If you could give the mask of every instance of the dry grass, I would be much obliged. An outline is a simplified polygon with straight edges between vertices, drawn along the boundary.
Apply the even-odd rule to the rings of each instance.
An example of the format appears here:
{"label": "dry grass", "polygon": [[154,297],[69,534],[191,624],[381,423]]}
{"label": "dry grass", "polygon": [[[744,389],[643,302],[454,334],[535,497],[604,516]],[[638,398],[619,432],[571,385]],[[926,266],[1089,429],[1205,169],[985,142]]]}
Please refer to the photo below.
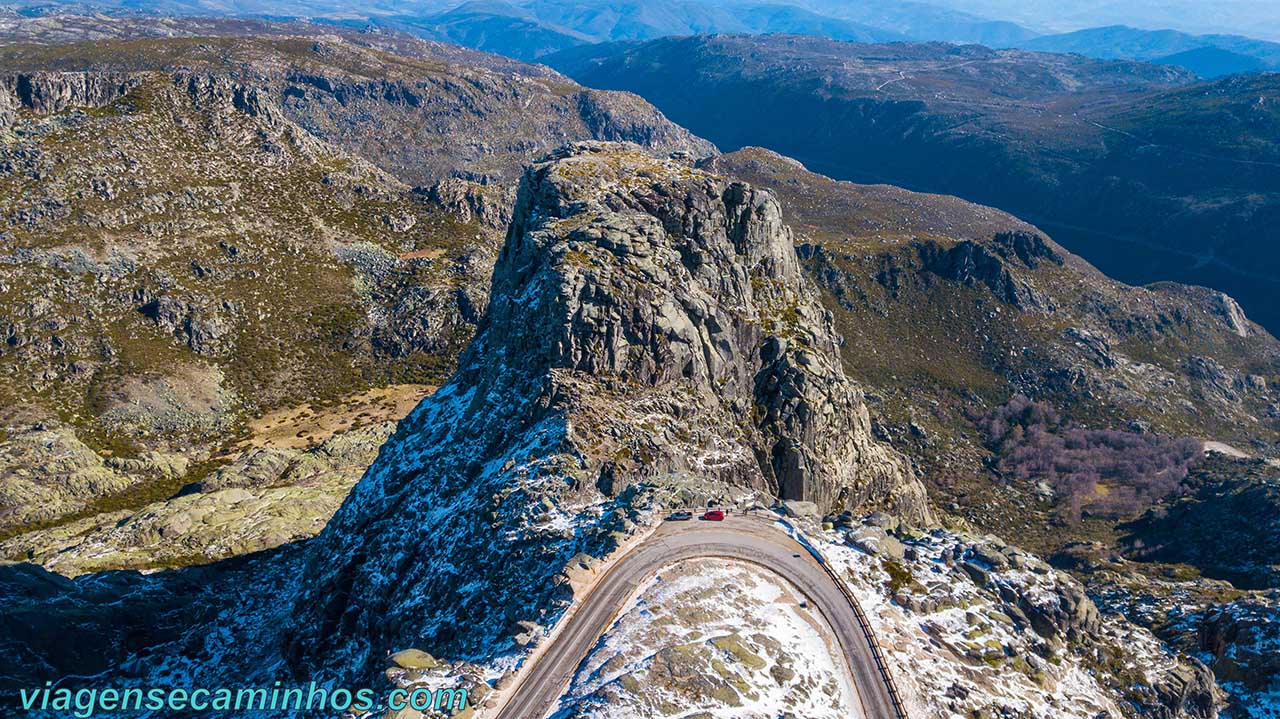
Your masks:
{"label": "dry grass", "polygon": [[327,403],[315,405],[305,404],[277,409],[247,422],[248,437],[237,445],[238,449],[249,448],[304,449],[324,441],[339,432],[386,421],[398,421],[404,417],[423,399],[435,391],[434,385],[404,384],[376,388]]}

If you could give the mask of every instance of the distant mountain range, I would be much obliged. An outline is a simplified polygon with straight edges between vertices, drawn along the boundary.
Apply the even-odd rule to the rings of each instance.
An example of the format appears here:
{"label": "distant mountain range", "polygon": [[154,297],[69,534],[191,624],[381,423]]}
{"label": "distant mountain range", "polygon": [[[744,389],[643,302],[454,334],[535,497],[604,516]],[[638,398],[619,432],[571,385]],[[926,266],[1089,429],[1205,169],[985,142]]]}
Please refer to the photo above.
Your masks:
{"label": "distant mountain range", "polygon": [[1082,30],[1064,34],[1043,36],[1019,43],[1018,47],[1045,52],[1074,53],[1094,58],[1140,60],[1183,67],[1203,77],[1212,78],[1228,74],[1280,69],[1280,43],[1262,41],[1236,35],[1193,35],[1172,30],[1145,30],[1124,26],[1111,26]]}
{"label": "distant mountain range", "polygon": [[932,4],[959,11],[1011,21],[1044,33],[1060,33],[1084,28],[1117,25],[1148,28],[1171,28],[1191,33],[1220,33],[1243,34],[1264,39],[1280,41],[1280,6],[1273,0],[1219,0],[1212,2],[1200,0],[1048,0],[929,0]]}
{"label": "distant mountain range", "polygon": [[[405,31],[428,39],[451,42],[527,60],[570,47],[601,42],[705,34],[802,34],[863,43],[930,40],[1003,45],[1031,40],[1036,34],[1011,23],[997,22],[920,3],[898,3],[886,7],[819,2],[806,5],[742,2],[728,6],[693,0],[612,0],[591,4],[559,0],[523,0],[515,3],[501,0],[472,0],[436,13],[398,13],[371,16],[367,21],[377,26]],[[363,18],[340,20],[348,25],[366,22]]]}
{"label": "distant mountain range", "polygon": [[599,42],[707,34],[796,34],[865,43],[908,41],[939,41],[1082,55],[1091,58],[1136,60],[1183,67],[1204,78],[1280,69],[1280,44],[1236,35],[1195,35],[1174,30],[1150,30],[1118,25],[1080,30],[1063,34],[1041,35],[1012,22],[990,20],[924,3],[909,2],[883,6],[870,3],[846,3],[833,0],[803,0],[805,6],[765,2],[720,6],[693,0],[615,0],[587,6],[567,0],[473,0],[434,14],[398,14],[372,17],[372,24],[402,30],[419,36],[529,60],[572,47]]}
{"label": "distant mountain range", "polygon": [[304,18],[359,28],[371,26],[405,32],[426,39],[447,42],[523,60],[534,60],[563,49],[602,42],[707,34],[794,34],[865,43],[939,41],[1082,55],[1095,58],[1139,60],[1182,67],[1208,79],[1230,74],[1280,69],[1280,43],[1227,34],[1197,35],[1170,29],[1156,30],[1114,25],[1047,35],[1036,29],[1053,25],[1009,21],[1023,14],[998,10],[999,3],[952,0],[893,2],[830,0],[735,0],[727,4],[704,0],[600,0],[592,3],[567,0],[428,0],[418,3],[384,0],[344,4],[329,0],[232,0],[225,2],[202,0],[21,0],[7,7],[22,14],[97,11],[115,13]]}
{"label": "distant mountain range", "polygon": [[[905,34],[852,21],[824,16],[799,7],[784,5],[754,5],[731,9],[681,0],[654,3],[625,0],[584,8],[581,4],[556,0],[535,0],[518,5],[498,0],[471,0],[451,9],[428,15],[390,15],[372,18],[370,23],[428,38],[453,43],[528,60],[570,47],[612,40],[641,40],[669,36],[724,33],[792,33],[809,34],[856,42],[887,42],[911,39]],[[345,21],[356,25],[365,21]]]}
{"label": "distant mountain range", "polygon": [[838,179],[899,185],[913,190],[954,195],[1012,212],[1051,232],[1057,240],[1119,279],[1133,283],[1173,280],[1214,287],[1235,296],[1265,327],[1280,328],[1280,312],[1273,309],[1280,259],[1273,240],[1280,203],[1280,103],[1280,74],[1238,76],[1200,83],[1187,71],[1164,65],[939,43],[860,45],[800,36],[723,36],[667,39],[576,48],[545,59],[548,64],[587,86],[636,92],[673,120],[727,151],[746,146],[763,146],[802,161],[815,170]]}

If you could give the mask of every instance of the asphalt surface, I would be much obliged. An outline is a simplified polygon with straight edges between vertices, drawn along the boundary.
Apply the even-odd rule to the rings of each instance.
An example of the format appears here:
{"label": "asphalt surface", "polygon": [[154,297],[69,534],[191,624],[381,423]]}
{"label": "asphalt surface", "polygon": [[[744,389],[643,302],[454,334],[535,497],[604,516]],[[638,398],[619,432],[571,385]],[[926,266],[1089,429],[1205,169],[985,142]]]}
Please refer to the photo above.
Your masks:
{"label": "asphalt surface", "polygon": [[608,568],[564,627],[524,670],[496,715],[497,719],[541,719],[551,712],[578,667],[633,594],[660,570],[681,561],[698,558],[727,558],[751,563],[776,573],[798,590],[824,619],[840,647],[857,695],[849,711],[849,719],[892,719],[897,716],[890,691],[881,674],[866,631],[851,600],[815,558],[797,542],[765,520],[735,515],[723,522],[689,521],[667,523]]}

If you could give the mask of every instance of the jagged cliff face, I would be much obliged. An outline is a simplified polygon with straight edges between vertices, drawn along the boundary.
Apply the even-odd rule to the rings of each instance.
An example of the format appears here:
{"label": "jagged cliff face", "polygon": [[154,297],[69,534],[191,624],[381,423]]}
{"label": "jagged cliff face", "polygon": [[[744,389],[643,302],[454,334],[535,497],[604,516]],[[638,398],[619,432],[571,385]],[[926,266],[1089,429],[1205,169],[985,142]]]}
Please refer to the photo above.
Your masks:
{"label": "jagged cliff face", "polygon": [[[379,385],[422,381],[444,376],[488,298],[484,281],[501,239],[493,221],[464,210],[466,197],[483,198],[485,188],[444,186],[418,193],[370,164],[314,137],[294,123],[261,90],[212,72],[63,73],[35,72],[0,76],[0,95],[12,108],[0,168],[0,333],[0,418],[6,429],[4,452],[14,459],[0,473],[0,524],[6,529],[93,510],[95,501],[137,488],[142,503],[172,497],[186,475],[217,446],[244,438],[249,424],[265,412],[306,402],[326,402]],[[36,438],[51,431],[75,451],[61,456]],[[138,509],[136,502],[109,509]]]}
{"label": "jagged cliff face", "polygon": [[[924,517],[922,497],[896,493],[908,482],[897,457],[871,441],[869,422],[859,389],[843,377],[832,322],[801,273],[789,231],[773,196],[744,184],[696,172],[677,161],[655,161],[638,149],[580,145],[527,173],[512,228],[495,273],[489,330],[470,351],[471,365],[482,359],[525,367],[573,390],[567,406],[578,427],[574,438],[581,451],[599,465],[603,490],[617,491],[618,478],[693,473],[828,507],[887,505],[917,519]],[[620,406],[647,405],[657,423],[626,414],[609,416],[604,398]]]}
{"label": "jagged cliff face", "polygon": [[[1031,716],[1093,716],[1131,688],[1154,715],[1209,716],[1214,689],[1198,668],[1170,660],[1138,676],[1116,668],[1153,665],[1161,647],[1116,622],[1112,633],[1076,585],[1055,577],[1047,565],[991,541],[970,545],[939,529],[925,534],[908,526],[930,520],[922,489],[896,454],[872,440],[861,393],[842,373],[831,317],[816,303],[772,194],[626,145],[584,144],[560,151],[526,171],[496,269],[487,313],[454,378],[404,420],[322,535],[309,544],[206,569],[56,582],[29,565],[0,569],[0,589],[13,611],[43,618],[14,637],[20,682],[57,674],[112,672],[146,683],[158,676],[247,681],[281,678],[279,650],[298,680],[374,681],[388,651],[416,647],[431,651],[480,693],[480,672],[508,672],[529,640],[560,617],[572,594],[570,572],[616,546],[670,501],[724,499],[752,491],[817,501],[826,508],[884,509],[908,520],[904,525],[882,513],[825,533],[814,520],[807,530],[841,553],[842,572],[869,597],[902,665],[921,677],[914,700],[926,711],[966,712],[999,706]],[[464,217],[494,217],[494,207],[446,183],[431,195]],[[1012,258],[1040,252],[1026,237],[1003,243]],[[1080,683],[1086,672],[1119,680]],[[938,268],[970,268],[963,256]]]}
{"label": "jagged cliff face", "polygon": [[[1131,511],[1088,498],[1082,521],[1066,520],[1070,497],[1041,481],[1044,474],[1009,472],[1003,448],[990,446],[975,422],[1017,392],[1049,404],[1084,426],[1109,429],[1136,443],[1165,435],[1213,439],[1264,458],[1275,453],[1280,342],[1244,316],[1231,298],[1208,289],[1166,283],[1134,288],[1112,280],[1050,240],[1036,228],[1008,215],[950,197],[924,195],[888,186],[841,183],[809,172],[799,163],[755,147],[715,157],[709,167],[776,192],[794,228],[805,271],[821,289],[846,343],[841,347],[847,372],[869,390],[878,434],[911,457],[937,505],[948,509],[948,519],[997,534],[1087,579],[1090,594],[1173,645],[1213,665],[1237,710],[1260,705],[1255,672],[1243,683],[1228,662],[1210,662],[1197,646],[1197,634],[1213,632],[1214,607],[1241,595],[1240,589],[1276,587],[1276,573],[1263,557],[1274,557],[1274,466],[1263,460],[1199,459],[1166,499],[1148,493]],[[1145,472],[1107,486],[1110,499],[1158,473]],[[1255,638],[1242,637],[1238,652],[1257,669]],[[1234,589],[1205,580],[1187,581],[1196,576],[1231,579]],[[1232,656],[1238,649],[1217,645],[1213,657]],[[1256,590],[1242,594],[1261,605],[1268,601]]]}
{"label": "jagged cliff face", "polygon": [[[631,528],[635,510],[666,489],[720,497],[745,489],[858,510],[889,509],[916,523],[929,517],[921,484],[908,474],[898,456],[872,440],[860,393],[839,368],[835,334],[803,276],[772,195],[694,170],[680,161],[655,159],[633,145],[575,145],[532,167],[523,180],[510,232],[496,268],[489,311],[455,378],[408,417],[316,544],[290,645],[298,666],[365,667],[372,647],[427,645],[467,656],[492,651],[507,622],[553,616],[568,598],[562,570],[578,552],[600,553]],[[466,619],[468,635],[454,635],[448,626]]]}
{"label": "jagged cliff face", "polygon": [[[4,78],[3,83],[9,94],[3,99],[12,111],[20,105],[31,109],[34,113],[45,115],[61,112],[77,107],[101,107],[124,96],[131,89],[139,84],[141,78],[129,74],[115,73],[83,73],[38,72],[17,74]],[[8,124],[15,119],[11,113],[6,119]]]}

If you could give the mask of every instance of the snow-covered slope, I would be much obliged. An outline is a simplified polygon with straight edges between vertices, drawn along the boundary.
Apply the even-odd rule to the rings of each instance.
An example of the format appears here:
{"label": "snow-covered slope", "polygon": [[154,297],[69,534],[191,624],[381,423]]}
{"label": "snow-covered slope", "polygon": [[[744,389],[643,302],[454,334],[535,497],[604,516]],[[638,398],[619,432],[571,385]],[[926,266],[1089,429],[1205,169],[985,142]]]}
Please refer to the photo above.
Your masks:
{"label": "snow-covered slope", "polygon": [[804,599],[773,574],[747,564],[717,560],[695,560],[669,568],[647,584],[582,665],[555,715],[556,719],[644,719],[659,715],[682,715],[693,712],[724,719],[774,719],[788,712],[810,719],[844,719],[850,687],[825,635],[826,629],[812,607],[803,607]]}
{"label": "snow-covered slope", "polygon": [[1205,665],[1173,653],[1148,632],[1113,614],[1102,614],[1075,580],[1034,556],[991,537],[971,537],[938,529],[926,531],[899,526],[889,518],[871,517],[863,525],[827,532],[815,531],[822,552],[848,582],[871,621],[916,716],[1010,716],[1038,718],[1120,716],[1214,717],[1219,694]]}
{"label": "snow-covered slope", "polygon": [[[1100,716],[1213,717],[1220,695],[1206,666],[1171,651],[1147,631],[1134,626],[1119,615],[1101,613],[1076,581],[1031,555],[993,538],[906,527],[887,515],[877,514],[828,530],[803,519],[788,519],[783,526],[815,549],[846,582],[866,612],[912,717],[999,717],[1095,719]],[[814,610],[778,574],[720,560],[695,560],[671,567],[641,589],[578,670],[556,718],[629,719],[659,715],[721,717],[844,716],[841,701],[850,693]]]}

